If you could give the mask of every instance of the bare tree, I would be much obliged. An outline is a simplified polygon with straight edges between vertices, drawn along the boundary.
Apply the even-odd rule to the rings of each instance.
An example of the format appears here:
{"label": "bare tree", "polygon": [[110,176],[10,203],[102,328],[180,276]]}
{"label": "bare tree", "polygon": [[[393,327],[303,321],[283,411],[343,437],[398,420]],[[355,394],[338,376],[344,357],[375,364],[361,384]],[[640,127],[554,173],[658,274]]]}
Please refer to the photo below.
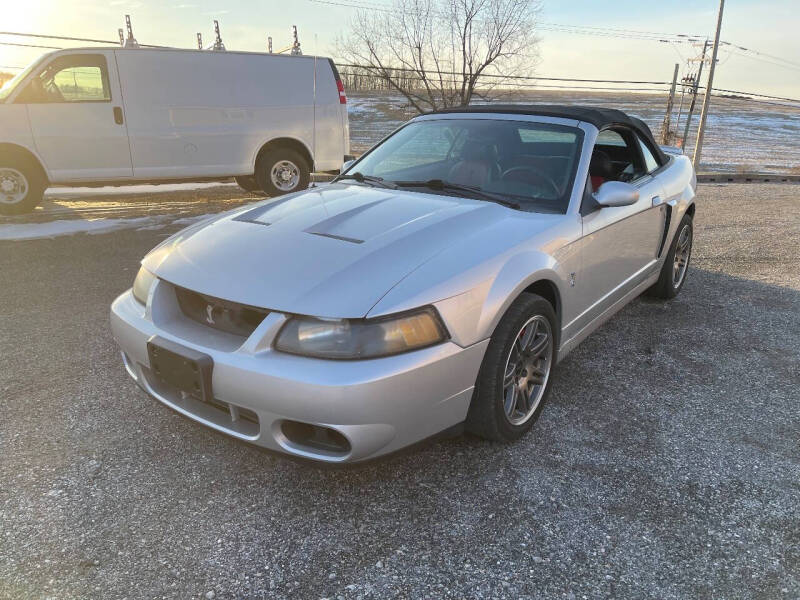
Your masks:
{"label": "bare tree", "polygon": [[539,0],[396,0],[391,8],[384,11],[359,11],[352,24],[350,33],[336,44],[339,54],[347,62],[358,65],[360,74],[402,94],[418,112],[468,104],[475,95],[486,99],[494,90],[511,85],[517,75],[530,74],[537,61],[535,27],[540,5]]}

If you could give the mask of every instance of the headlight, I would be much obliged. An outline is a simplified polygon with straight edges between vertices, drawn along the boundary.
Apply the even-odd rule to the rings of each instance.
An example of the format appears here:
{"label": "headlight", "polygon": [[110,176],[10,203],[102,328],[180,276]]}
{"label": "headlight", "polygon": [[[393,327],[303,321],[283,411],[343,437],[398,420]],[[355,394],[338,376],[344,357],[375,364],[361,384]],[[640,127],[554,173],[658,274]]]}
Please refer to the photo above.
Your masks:
{"label": "headlight", "polygon": [[134,298],[142,304],[146,305],[147,300],[150,289],[157,278],[143,267],[141,267],[134,281],[132,289]]}
{"label": "headlight", "polygon": [[292,317],[282,327],[277,337],[275,348],[280,351],[305,356],[330,359],[365,359],[392,355],[437,344],[449,338],[447,332],[434,308],[428,307],[411,312],[374,319],[332,320],[317,319],[310,317]]}

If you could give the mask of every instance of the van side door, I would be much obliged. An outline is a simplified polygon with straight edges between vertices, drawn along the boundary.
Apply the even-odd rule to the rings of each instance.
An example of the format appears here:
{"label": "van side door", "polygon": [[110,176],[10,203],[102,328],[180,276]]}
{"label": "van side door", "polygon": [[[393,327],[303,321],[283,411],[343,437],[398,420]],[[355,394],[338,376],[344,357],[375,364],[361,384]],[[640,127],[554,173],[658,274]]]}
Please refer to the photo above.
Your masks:
{"label": "van side door", "polygon": [[77,181],[99,181],[133,177],[132,164],[118,76],[113,51],[84,51],[72,53],[59,53],[30,78],[25,87],[15,99],[15,103],[26,105],[35,146],[54,183]]}

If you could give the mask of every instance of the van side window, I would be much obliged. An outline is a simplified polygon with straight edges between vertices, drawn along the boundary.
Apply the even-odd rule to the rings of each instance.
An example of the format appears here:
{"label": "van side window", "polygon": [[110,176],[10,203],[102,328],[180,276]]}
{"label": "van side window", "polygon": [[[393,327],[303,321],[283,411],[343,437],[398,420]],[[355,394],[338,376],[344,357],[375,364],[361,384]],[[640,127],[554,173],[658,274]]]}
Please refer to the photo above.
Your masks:
{"label": "van side window", "polygon": [[20,96],[18,101],[26,103],[54,103],[109,102],[111,97],[107,67],[105,57],[101,55],[67,55],[56,58],[40,73],[32,79]]}
{"label": "van side window", "polygon": [[655,170],[659,168],[659,164],[656,160],[654,156],[648,146],[637,133],[637,139],[643,155],[647,172],[650,173]]}

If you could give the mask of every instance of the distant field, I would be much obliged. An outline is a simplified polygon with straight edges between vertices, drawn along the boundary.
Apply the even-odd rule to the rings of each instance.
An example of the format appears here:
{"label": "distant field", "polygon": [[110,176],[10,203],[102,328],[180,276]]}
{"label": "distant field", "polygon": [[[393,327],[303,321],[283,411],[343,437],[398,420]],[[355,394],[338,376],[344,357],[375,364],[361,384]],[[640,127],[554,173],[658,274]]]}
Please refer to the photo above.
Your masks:
{"label": "distant field", "polygon": [[[800,173],[800,110],[777,105],[756,103],[737,99],[714,97],[712,101],[700,170],[725,172],[750,171],[777,173]],[[348,107],[350,121],[351,151],[361,153],[415,114],[401,96],[388,92],[350,93]],[[667,100],[665,95],[634,93],[589,93],[542,91],[511,93],[504,101],[514,102],[583,104],[621,109],[645,120],[658,136]],[[689,135],[690,149],[697,134],[694,126]],[[675,122],[680,99],[678,95],[673,118]],[[699,106],[693,121],[697,125]],[[688,96],[683,112],[688,104]]]}

